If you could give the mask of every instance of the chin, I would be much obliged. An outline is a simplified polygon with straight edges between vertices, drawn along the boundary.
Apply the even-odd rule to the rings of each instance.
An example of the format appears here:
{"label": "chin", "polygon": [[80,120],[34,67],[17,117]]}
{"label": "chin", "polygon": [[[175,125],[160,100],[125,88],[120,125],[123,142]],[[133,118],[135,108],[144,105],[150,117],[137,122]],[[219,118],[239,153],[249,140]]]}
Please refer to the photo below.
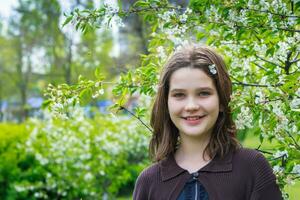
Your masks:
{"label": "chin", "polygon": [[191,136],[201,136],[205,134],[202,132],[187,131],[182,131],[184,135]]}

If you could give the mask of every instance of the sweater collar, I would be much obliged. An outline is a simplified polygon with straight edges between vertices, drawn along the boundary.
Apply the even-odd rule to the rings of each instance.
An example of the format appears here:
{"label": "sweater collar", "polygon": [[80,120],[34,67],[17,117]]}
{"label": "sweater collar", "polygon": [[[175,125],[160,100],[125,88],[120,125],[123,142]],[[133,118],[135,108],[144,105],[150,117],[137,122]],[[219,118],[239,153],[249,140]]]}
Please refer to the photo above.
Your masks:
{"label": "sweater collar", "polygon": [[[161,177],[163,181],[166,181],[181,174],[187,172],[188,174],[188,171],[180,167],[176,162],[174,156],[174,154],[170,154],[165,160],[160,161],[159,165],[161,173]],[[226,155],[222,158],[218,156],[215,156],[209,163],[199,170],[199,172],[227,172],[232,171],[232,160],[233,152],[231,151]]]}

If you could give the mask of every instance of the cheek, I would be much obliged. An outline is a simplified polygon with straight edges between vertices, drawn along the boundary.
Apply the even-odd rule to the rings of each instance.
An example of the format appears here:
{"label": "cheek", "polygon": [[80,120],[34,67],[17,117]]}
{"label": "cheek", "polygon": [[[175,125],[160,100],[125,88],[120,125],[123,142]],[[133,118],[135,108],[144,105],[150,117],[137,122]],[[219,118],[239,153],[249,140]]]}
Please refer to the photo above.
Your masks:
{"label": "cheek", "polygon": [[208,111],[213,112],[219,112],[220,108],[219,102],[218,98],[214,98],[212,99],[208,99],[202,104],[204,108],[206,108]]}
{"label": "cheek", "polygon": [[179,106],[178,102],[170,100],[168,102],[168,107],[169,113],[170,115],[175,114],[179,111],[180,104]]}

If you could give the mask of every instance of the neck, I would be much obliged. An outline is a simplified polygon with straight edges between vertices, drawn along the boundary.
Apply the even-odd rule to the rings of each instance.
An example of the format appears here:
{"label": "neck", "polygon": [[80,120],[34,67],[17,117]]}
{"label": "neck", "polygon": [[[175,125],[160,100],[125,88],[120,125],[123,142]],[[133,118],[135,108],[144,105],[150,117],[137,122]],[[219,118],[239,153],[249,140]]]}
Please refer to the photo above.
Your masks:
{"label": "neck", "polygon": [[205,139],[199,139],[198,137],[198,141],[196,138],[186,137],[182,138],[181,136],[181,143],[178,149],[175,153],[175,159],[177,163],[181,168],[185,169],[191,173],[197,171],[209,163],[211,159],[207,153],[203,154],[205,148],[209,142],[210,136]]}
{"label": "neck", "polygon": [[[176,153],[179,157],[184,158],[184,160],[188,161],[188,160],[192,162],[197,161],[201,161],[210,160],[210,158],[208,154],[207,153],[203,154],[205,149],[209,142],[210,138],[211,137],[209,137],[198,139],[193,138],[189,137],[182,137],[181,139],[181,143]],[[203,156],[204,154],[204,158],[203,160]]]}

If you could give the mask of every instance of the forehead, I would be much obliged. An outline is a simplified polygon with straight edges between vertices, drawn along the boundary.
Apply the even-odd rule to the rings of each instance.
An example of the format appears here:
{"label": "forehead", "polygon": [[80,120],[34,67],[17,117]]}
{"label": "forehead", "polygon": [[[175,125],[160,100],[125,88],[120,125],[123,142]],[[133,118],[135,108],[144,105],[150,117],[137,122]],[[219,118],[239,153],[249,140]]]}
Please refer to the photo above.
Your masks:
{"label": "forehead", "polygon": [[208,87],[214,89],[216,89],[212,78],[207,75],[204,71],[200,69],[187,67],[183,67],[173,72],[170,78],[170,90],[177,89],[192,89],[197,88]]}

